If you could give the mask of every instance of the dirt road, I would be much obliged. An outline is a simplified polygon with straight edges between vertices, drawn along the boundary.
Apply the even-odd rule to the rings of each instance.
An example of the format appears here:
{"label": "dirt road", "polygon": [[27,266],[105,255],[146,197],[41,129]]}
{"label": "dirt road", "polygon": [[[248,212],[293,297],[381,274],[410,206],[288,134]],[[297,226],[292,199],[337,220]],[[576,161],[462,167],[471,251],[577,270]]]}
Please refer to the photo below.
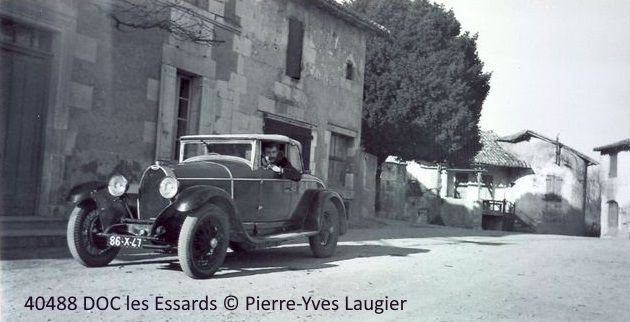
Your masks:
{"label": "dirt road", "polygon": [[[341,240],[336,257],[328,259],[312,258],[307,244],[288,245],[278,248],[251,252],[245,255],[229,254],[224,267],[213,280],[191,280],[181,272],[175,258],[158,258],[131,253],[106,268],[86,269],[70,259],[19,260],[1,262],[2,320],[13,321],[118,320],[206,320],[368,320],[484,321],[515,320],[559,321],[566,320],[630,321],[630,241],[548,235],[505,234],[452,228],[418,227],[398,224],[376,229],[354,229]],[[74,296],[76,308],[59,310],[60,296],[67,304]],[[231,294],[239,303],[235,310],[227,310],[235,304]],[[25,308],[30,296],[34,309]],[[56,305],[54,311],[43,303]]]}

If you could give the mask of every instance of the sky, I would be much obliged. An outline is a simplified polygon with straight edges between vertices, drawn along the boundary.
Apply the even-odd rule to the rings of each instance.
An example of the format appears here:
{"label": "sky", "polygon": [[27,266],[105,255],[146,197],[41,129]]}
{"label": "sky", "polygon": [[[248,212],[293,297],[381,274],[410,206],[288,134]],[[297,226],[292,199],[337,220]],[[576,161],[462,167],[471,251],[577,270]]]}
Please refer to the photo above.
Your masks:
{"label": "sky", "polygon": [[482,109],[481,126],[483,130],[493,130],[500,135],[508,135],[524,129],[530,129],[552,138],[559,134],[561,142],[593,157],[599,156],[592,148],[630,137],[630,0],[431,0],[453,10],[464,31],[478,34],[478,52],[487,72],[492,72],[491,89]]}

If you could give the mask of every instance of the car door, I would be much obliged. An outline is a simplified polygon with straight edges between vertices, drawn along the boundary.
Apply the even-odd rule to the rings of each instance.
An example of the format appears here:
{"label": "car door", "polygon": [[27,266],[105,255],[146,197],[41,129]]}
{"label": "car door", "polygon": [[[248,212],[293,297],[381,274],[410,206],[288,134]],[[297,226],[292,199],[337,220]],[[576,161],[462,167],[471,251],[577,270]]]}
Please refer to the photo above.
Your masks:
{"label": "car door", "polygon": [[[297,189],[291,180],[279,178],[276,175],[272,170],[260,169],[259,172],[261,180],[261,185],[259,215],[259,222],[282,222],[288,220],[292,212],[293,195]],[[284,150],[286,152],[286,144]]]}
{"label": "car door", "polygon": [[296,189],[292,181],[291,180],[275,178],[275,174],[270,170],[264,170],[267,172],[272,172],[270,176],[262,179],[260,215],[260,221],[267,222],[285,221],[289,219],[291,212],[293,200],[293,194]]}

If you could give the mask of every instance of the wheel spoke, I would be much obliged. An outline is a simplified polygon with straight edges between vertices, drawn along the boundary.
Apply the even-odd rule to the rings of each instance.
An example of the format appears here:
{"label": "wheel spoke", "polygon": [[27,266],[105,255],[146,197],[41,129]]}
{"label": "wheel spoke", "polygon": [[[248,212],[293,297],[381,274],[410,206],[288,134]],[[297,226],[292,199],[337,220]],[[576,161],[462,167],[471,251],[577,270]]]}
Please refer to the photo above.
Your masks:
{"label": "wheel spoke", "polygon": [[193,240],[193,260],[197,266],[203,269],[204,268],[212,265],[215,260],[216,250],[222,242],[222,235],[219,228],[216,223],[209,221],[207,222],[201,223],[194,235]]}

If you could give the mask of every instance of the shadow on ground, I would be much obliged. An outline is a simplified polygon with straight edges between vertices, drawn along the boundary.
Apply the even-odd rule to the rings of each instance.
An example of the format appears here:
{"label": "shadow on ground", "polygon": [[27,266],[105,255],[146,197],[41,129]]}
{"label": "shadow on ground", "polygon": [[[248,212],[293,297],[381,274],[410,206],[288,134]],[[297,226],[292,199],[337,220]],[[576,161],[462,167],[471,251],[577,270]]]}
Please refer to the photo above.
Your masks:
{"label": "shadow on ground", "polygon": [[[229,252],[223,266],[213,278],[229,278],[289,271],[307,271],[329,268],[338,266],[334,262],[358,258],[388,256],[405,257],[409,255],[430,252],[425,249],[411,248],[377,245],[338,245],[336,253],[332,258],[314,258],[307,244],[295,244],[274,248],[256,250],[243,253]],[[181,268],[176,257],[171,256],[156,259],[154,254],[151,260],[139,259],[142,255],[135,256],[131,254],[121,256],[120,260],[110,265],[123,267],[134,265],[160,264],[159,269],[176,271],[181,272]]]}
{"label": "shadow on ground", "polygon": [[[385,239],[416,238],[438,238],[461,237],[499,237],[509,235],[520,234],[520,233],[501,231],[479,230],[431,225],[426,225],[394,220],[380,219],[374,219],[364,220],[363,225],[367,228],[359,228],[354,225],[355,229],[350,229],[347,235],[341,237],[341,241],[371,241]],[[67,247],[49,247],[51,248],[21,249],[10,250],[4,249],[0,251],[0,259],[4,260],[27,259],[49,259],[70,258],[70,254]],[[120,259],[125,260],[132,258],[136,260],[141,259],[155,259],[163,256],[153,254],[145,256],[128,256],[121,254]],[[340,251],[345,251],[343,247],[360,247],[358,246],[340,246]],[[258,251],[259,252],[274,251],[272,250]],[[292,251],[282,250],[291,254]],[[309,253],[307,246],[305,253]],[[144,249],[143,253],[148,252]]]}

